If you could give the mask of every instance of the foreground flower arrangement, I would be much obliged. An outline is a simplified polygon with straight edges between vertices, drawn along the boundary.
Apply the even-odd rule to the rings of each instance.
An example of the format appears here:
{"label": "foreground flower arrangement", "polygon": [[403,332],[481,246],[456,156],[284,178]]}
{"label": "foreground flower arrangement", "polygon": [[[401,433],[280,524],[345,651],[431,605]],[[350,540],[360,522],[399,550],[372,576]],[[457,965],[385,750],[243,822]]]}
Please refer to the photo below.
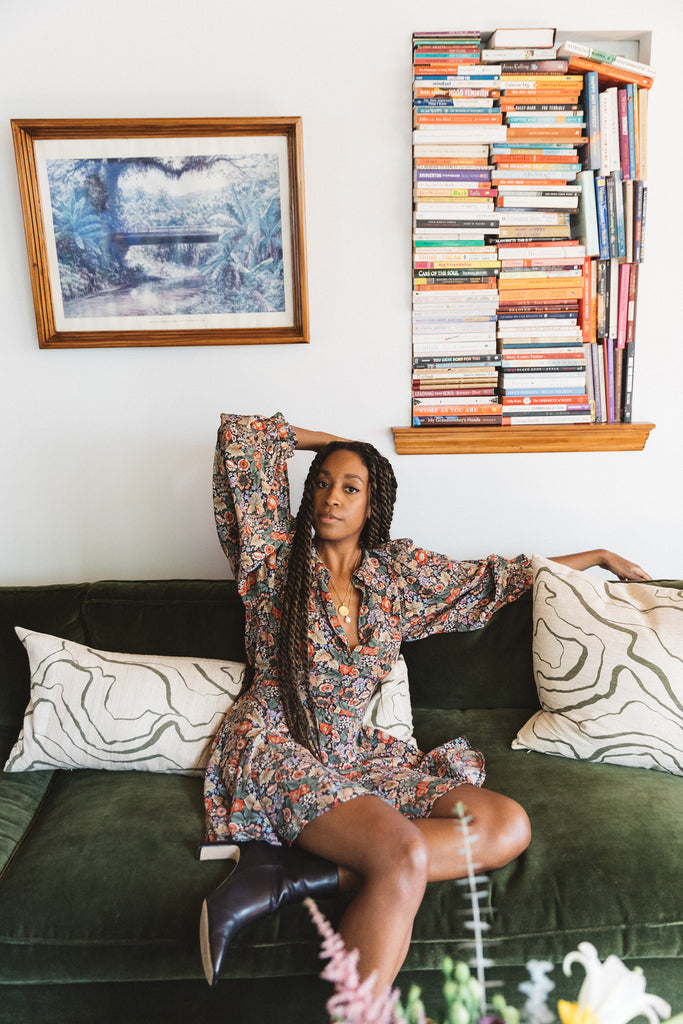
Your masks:
{"label": "foreground flower arrangement", "polygon": [[[489,964],[483,953],[483,925],[480,919],[477,886],[487,881],[486,876],[476,876],[471,846],[475,838],[469,831],[470,819],[463,805],[459,803],[456,812],[461,831],[468,874],[460,883],[468,887],[472,910],[470,926],[474,935],[474,978],[467,964],[444,958],[443,1008],[440,1017],[428,1016],[418,986],[411,986],[404,1006],[398,989],[388,989],[378,996],[373,993],[374,974],[360,982],[357,967],[359,955],[357,950],[347,951],[341,938],[310,898],[304,901],[322,940],[320,957],[329,961],[320,976],[334,985],[334,991],[327,1004],[330,1021],[336,1024],[519,1024],[522,1019],[529,1024],[550,1024],[556,1019],[546,1002],[555,985],[546,977],[553,965],[543,961],[530,961],[527,965],[530,981],[519,986],[527,1000],[521,1012],[496,994],[487,1006],[484,970]],[[639,967],[631,970],[616,956],[610,956],[602,963],[593,944],[583,942],[563,960],[563,972],[570,977],[574,963],[582,965],[586,974],[576,1002],[559,1000],[557,1010],[562,1024],[625,1024],[643,1014],[651,1024],[683,1024],[683,1012],[670,1019],[671,1008],[664,1000],[645,991],[647,981]]]}

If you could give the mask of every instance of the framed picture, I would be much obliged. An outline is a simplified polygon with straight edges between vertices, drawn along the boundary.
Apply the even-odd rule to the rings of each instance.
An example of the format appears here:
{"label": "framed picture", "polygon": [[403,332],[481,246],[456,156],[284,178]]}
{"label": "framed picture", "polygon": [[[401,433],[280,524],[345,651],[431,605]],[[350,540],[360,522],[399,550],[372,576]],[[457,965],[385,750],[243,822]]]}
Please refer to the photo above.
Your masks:
{"label": "framed picture", "polygon": [[309,341],[305,238],[302,125],[300,118],[219,119],[13,120],[12,125],[39,343],[42,348],[299,343]]}

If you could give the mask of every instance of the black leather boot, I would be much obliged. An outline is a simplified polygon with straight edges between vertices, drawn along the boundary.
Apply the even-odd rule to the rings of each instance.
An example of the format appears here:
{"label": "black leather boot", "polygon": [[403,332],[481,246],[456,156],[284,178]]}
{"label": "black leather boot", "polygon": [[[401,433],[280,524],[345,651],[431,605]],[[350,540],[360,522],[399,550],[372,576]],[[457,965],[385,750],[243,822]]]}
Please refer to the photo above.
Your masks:
{"label": "black leather boot", "polygon": [[200,922],[200,942],[203,966],[208,983],[213,986],[217,982],[226,946],[242,927],[254,920],[274,912],[286,904],[300,901],[309,896],[314,898],[334,894],[338,891],[338,870],[335,864],[298,848],[285,846],[275,847],[263,841],[237,844],[239,855],[232,872],[225,880],[203,903]]}

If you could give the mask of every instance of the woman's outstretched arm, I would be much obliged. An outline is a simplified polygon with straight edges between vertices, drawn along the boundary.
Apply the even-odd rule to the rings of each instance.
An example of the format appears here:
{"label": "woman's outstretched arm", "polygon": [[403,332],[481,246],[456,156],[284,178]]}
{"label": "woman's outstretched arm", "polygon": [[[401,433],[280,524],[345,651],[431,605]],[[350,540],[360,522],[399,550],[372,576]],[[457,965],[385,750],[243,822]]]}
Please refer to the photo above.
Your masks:
{"label": "woman's outstretched arm", "polygon": [[571,568],[581,571],[593,567],[598,567],[606,569],[622,580],[636,581],[640,580],[645,581],[653,579],[650,575],[637,564],[614,553],[605,549],[594,549],[589,551],[560,556],[550,556],[551,560],[566,565]]}

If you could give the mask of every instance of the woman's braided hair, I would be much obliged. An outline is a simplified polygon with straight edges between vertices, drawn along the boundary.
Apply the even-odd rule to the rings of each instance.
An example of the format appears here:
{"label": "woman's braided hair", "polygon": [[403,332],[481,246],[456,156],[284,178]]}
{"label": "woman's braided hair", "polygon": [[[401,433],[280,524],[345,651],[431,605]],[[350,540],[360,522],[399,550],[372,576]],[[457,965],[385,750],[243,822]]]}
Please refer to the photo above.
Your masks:
{"label": "woman's braided hair", "polygon": [[283,596],[278,649],[278,674],[280,693],[287,725],[294,740],[319,756],[320,744],[313,716],[307,715],[306,706],[313,707],[310,689],[309,656],[309,613],[312,576],[313,520],[314,497],[320,469],[329,455],[341,448],[357,454],[368,470],[369,500],[371,512],[360,535],[360,546],[370,550],[389,541],[397,488],[396,478],[388,460],[369,443],[344,441],[330,443],[316,455],[312,462],[305,482],[290,553],[287,577]]}

